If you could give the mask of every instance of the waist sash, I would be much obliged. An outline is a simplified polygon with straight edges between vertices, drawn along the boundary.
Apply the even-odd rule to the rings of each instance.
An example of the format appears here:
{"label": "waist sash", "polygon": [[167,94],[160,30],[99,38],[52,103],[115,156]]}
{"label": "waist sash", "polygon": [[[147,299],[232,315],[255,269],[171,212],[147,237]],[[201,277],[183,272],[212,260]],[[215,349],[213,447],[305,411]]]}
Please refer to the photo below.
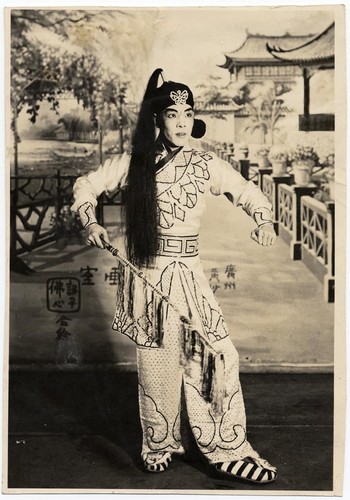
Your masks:
{"label": "waist sash", "polygon": [[161,256],[176,257],[193,257],[198,255],[198,235],[184,236],[171,235],[167,235],[161,234],[158,239],[158,246],[157,255]]}

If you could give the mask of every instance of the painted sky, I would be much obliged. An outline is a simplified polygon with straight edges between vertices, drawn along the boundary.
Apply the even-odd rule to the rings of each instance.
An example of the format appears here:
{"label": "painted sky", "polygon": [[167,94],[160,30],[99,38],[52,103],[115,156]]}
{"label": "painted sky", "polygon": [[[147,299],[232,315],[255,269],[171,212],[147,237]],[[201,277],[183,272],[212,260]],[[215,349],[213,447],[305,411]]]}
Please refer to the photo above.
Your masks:
{"label": "painted sky", "polygon": [[[147,8],[125,9],[131,16],[125,15],[116,11],[110,22],[112,36],[86,30],[83,34],[87,43],[92,43],[93,38],[98,39],[98,52],[106,67],[120,74],[125,73],[127,80],[132,73],[133,86],[131,101],[137,101],[141,98],[149,76],[156,67],[164,68],[165,78],[186,83],[192,88],[206,81],[209,75],[221,77],[226,84],[229,79],[228,71],[217,66],[225,62],[224,54],[237,49],[245,40],[247,32],[269,35],[282,35],[288,32],[294,35],[316,34],[327,28],[334,19],[334,11],[332,7],[320,6],[316,8],[304,7],[215,7]],[[52,44],[60,47],[61,41],[49,34],[38,31],[38,38],[42,44]],[[62,101],[60,108],[61,113],[68,112],[70,106],[76,107],[76,103]],[[24,113],[20,115],[20,128],[27,128],[29,123]],[[79,33],[75,33],[71,39],[73,51],[73,44]],[[44,103],[41,107],[42,112],[47,112],[48,108]]]}
{"label": "painted sky", "polygon": [[[108,22],[112,31],[105,36],[99,32],[95,40],[100,44],[99,53],[106,66],[118,72],[122,66],[127,69],[126,58],[131,66],[134,60],[134,72],[138,78],[146,78],[157,67],[163,67],[167,78],[177,81],[184,81],[193,86],[211,74],[226,77],[227,71],[217,67],[225,61],[224,53],[230,52],[236,49],[244,42],[247,32],[269,35],[282,35],[288,32],[295,35],[316,34],[328,27],[334,19],[334,12],[332,7],[321,6],[317,8],[299,7],[215,7],[169,8],[163,7],[143,9],[144,8],[127,9],[119,8]],[[88,45],[94,35],[87,27],[85,32],[76,33],[71,37],[72,42],[81,36]],[[45,38],[45,33],[39,32],[39,38],[42,43],[54,41],[54,37]],[[58,47],[61,41],[57,40]],[[121,67],[121,58],[124,63]]]}
{"label": "painted sky", "polygon": [[227,71],[216,66],[225,62],[224,53],[234,50],[244,42],[247,30],[251,33],[257,33],[269,35],[284,35],[287,31],[291,34],[300,35],[320,32],[329,26],[334,19],[333,12],[326,10],[311,10],[304,8],[271,7],[267,8],[197,8],[191,9],[162,9],[160,16],[160,25],[163,31],[155,37],[152,53],[149,58],[149,68],[151,72],[154,67],[163,67],[167,78],[177,81],[184,81],[194,86],[208,75],[227,76]]}

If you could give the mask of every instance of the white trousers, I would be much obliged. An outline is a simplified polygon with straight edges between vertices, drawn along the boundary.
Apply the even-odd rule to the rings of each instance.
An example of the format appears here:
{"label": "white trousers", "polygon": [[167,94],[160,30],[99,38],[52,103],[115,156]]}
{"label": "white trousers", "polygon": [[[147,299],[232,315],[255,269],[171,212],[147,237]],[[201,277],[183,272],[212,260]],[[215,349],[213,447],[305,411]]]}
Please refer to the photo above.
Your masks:
{"label": "white trousers", "polygon": [[180,333],[175,321],[171,326],[171,316],[165,329],[164,346],[160,348],[137,347],[140,416],[143,435],[142,452],[168,451],[176,453],[184,453],[180,430],[181,395],[183,386],[189,423],[194,437],[199,449],[211,463],[240,459],[249,456],[258,456],[246,439],[246,423],[245,410],[239,378],[239,365],[238,354],[229,337],[224,338],[215,342],[215,349],[224,355],[225,367],[222,377],[223,393],[222,409],[218,412],[217,407],[203,398],[200,388],[200,366],[190,358],[184,366],[181,352]]}

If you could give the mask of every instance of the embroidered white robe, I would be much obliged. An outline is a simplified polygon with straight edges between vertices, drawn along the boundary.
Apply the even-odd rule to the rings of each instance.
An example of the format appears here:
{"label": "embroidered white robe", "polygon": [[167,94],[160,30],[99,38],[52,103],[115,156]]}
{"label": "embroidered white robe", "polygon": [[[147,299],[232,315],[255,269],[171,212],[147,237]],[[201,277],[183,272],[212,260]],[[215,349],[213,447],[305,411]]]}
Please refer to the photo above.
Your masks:
{"label": "embroidered white robe", "polygon": [[[198,151],[185,147],[156,173],[158,218],[160,235],[159,254],[151,267],[142,269],[145,276],[175,305],[177,310],[167,307],[161,316],[162,347],[158,347],[154,337],[155,323],[159,322],[154,294],[137,279],[126,276],[117,294],[117,306],[112,328],[132,338],[137,344],[140,413],[143,436],[142,452],[159,451],[183,452],[180,431],[180,415],[181,389],[183,385],[190,425],[199,448],[210,462],[228,461],[257,455],[246,438],[245,410],[239,379],[239,364],[238,355],[229,337],[228,329],[221,310],[204,274],[198,253],[198,234],[207,196],[225,194],[236,207],[242,207],[247,214],[256,219],[270,213],[271,206],[267,199],[253,182],[245,180],[231,165],[214,154]],[[75,202],[71,210],[79,212],[79,207],[88,202],[95,206],[102,191],[110,195],[126,186],[129,156],[125,154],[108,160],[96,170],[77,180],[74,187]],[[196,331],[213,347],[222,363],[213,364],[213,360],[203,354],[203,347],[193,339],[190,356],[184,356],[183,330],[179,321],[179,314],[191,319]],[[214,388],[220,402],[209,394]]]}

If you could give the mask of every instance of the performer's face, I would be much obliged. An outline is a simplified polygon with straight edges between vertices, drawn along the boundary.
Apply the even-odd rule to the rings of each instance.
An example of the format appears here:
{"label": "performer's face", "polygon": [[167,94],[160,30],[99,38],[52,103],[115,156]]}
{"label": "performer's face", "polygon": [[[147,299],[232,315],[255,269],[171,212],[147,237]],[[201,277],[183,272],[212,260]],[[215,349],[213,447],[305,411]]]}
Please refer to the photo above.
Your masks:
{"label": "performer's face", "polygon": [[191,106],[187,104],[174,104],[162,111],[160,115],[160,127],[162,132],[171,144],[178,147],[186,145],[191,135],[194,122],[194,112]]}

